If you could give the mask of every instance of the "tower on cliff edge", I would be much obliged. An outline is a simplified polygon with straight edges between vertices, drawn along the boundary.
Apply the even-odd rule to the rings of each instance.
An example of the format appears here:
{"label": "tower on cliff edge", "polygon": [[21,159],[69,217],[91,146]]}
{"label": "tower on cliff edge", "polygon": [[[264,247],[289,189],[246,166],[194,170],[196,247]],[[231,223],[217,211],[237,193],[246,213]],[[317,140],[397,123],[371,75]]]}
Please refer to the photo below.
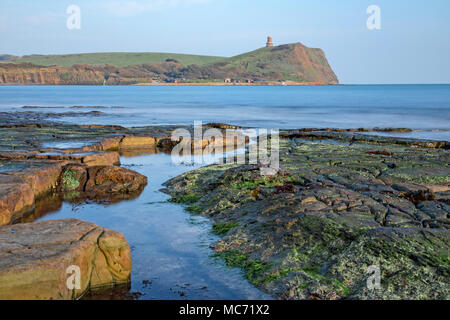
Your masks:
{"label": "tower on cliff edge", "polygon": [[268,36],[267,41],[266,47],[273,47],[273,41],[271,36]]}

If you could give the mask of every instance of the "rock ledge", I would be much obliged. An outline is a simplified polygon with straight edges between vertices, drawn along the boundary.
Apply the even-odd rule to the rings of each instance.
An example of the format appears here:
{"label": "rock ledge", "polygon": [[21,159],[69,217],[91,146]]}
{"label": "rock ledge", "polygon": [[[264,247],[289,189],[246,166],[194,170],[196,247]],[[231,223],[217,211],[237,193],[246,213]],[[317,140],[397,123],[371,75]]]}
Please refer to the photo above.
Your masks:
{"label": "rock ledge", "polygon": [[[23,299],[76,299],[82,296],[87,290],[105,286],[126,283],[130,280],[131,268],[131,260],[130,247],[121,233],[76,219],[65,219],[0,227],[0,300]],[[80,268],[80,288],[71,290],[67,285],[68,280],[74,273],[67,273],[69,266],[76,266]]]}

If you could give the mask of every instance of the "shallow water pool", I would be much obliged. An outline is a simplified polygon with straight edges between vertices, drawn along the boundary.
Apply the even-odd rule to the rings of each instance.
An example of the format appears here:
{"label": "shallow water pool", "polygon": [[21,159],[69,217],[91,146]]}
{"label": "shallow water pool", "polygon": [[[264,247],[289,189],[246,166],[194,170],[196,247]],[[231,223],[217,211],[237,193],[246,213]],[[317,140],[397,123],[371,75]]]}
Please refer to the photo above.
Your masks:
{"label": "shallow water pool", "polygon": [[169,196],[159,191],[165,181],[186,171],[195,169],[195,166],[177,165],[172,163],[170,154],[144,154],[131,157],[121,157],[122,166],[147,175],[149,183],[138,199],[112,204],[85,203],[76,205],[64,202],[60,208],[37,219],[38,221],[68,218],[71,217],[84,220],[122,232],[130,245],[132,252],[132,279],[130,292],[124,296],[110,295],[114,298],[160,299],[271,299],[271,297],[263,293],[249,283],[238,269],[229,268],[220,260],[211,256],[213,252],[209,246],[219,239],[210,233],[211,223],[207,218],[192,216],[180,205],[168,202]]}

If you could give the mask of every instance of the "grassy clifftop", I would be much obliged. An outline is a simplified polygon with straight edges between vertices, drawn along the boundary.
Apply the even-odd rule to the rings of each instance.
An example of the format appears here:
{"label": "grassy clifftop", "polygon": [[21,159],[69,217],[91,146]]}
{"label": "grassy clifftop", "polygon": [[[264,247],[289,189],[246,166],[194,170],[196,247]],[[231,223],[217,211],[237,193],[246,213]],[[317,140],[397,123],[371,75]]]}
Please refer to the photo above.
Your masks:
{"label": "grassy clifftop", "polygon": [[229,58],[223,57],[162,53],[101,53],[41,56],[37,55],[8,59],[0,64],[0,83],[25,84],[128,84],[168,82],[208,82],[223,83],[227,79],[236,82],[290,81],[304,83],[337,84],[338,80],[321,49],[308,48],[300,43],[295,43],[273,47],[263,48]]}
{"label": "grassy clifftop", "polygon": [[197,65],[203,65],[216,62],[225,58],[221,57],[197,55],[168,53],[146,52],[140,53],[92,53],[78,54],[56,55],[37,55],[25,56],[12,61],[16,63],[28,62],[33,64],[46,66],[57,65],[63,67],[71,67],[76,64],[80,64],[101,65],[108,64],[120,67],[124,67],[134,65],[146,63],[162,63],[169,59],[177,60],[179,62],[184,65],[196,64]]}
{"label": "grassy clifftop", "polygon": [[338,79],[329,65],[324,53],[321,49],[308,48],[300,43],[294,43],[268,48],[263,48],[226,59],[228,63],[224,70],[240,69],[244,69],[250,74],[264,78],[268,77],[274,79],[290,80],[302,82],[314,82],[337,83]]}

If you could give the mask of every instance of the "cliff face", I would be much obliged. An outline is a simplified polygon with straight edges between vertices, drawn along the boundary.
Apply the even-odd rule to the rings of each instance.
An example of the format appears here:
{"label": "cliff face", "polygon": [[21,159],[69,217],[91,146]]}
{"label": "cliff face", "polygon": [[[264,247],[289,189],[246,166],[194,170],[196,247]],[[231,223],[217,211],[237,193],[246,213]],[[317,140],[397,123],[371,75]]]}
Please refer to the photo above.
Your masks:
{"label": "cliff face", "polygon": [[185,66],[172,59],[157,63],[148,63],[122,67],[111,65],[74,65],[69,68],[57,66],[42,66],[29,63],[0,63],[0,84],[35,84],[64,85],[135,84],[156,81],[160,82],[169,81],[202,82],[217,81],[222,82],[228,78],[237,80],[266,81],[285,81],[310,82],[328,84],[338,84],[338,79],[329,65],[324,53],[321,49],[311,49],[299,43],[260,49],[207,65],[193,65]]}
{"label": "cliff face", "polygon": [[311,49],[304,46],[300,44],[295,45],[294,49],[288,57],[288,61],[291,65],[295,65],[297,70],[299,71],[299,76],[304,79],[309,78],[315,78],[319,82],[338,84],[338,79],[336,75],[329,64],[324,52],[322,49]]}
{"label": "cliff face", "polygon": [[76,84],[88,85],[103,84],[105,77],[105,72],[94,67],[86,66],[75,66],[71,68],[63,68],[56,66],[52,66],[48,67],[44,66],[39,66],[27,63],[19,64],[9,63],[0,64],[0,84],[26,84],[61,85],[78,85]]}
{"label": "cliff face", "polygon": [[327,60],[324,53],[321,49],[315,49],[309,48],[299,43],[295,43],[269,48],[264,48],[237,56],[231,58],[227,61],[225,66],[221,68],[238,77],[265,80],[289,80],[301,82],[313,82],[333,84],[337,84],[338,80]]}

